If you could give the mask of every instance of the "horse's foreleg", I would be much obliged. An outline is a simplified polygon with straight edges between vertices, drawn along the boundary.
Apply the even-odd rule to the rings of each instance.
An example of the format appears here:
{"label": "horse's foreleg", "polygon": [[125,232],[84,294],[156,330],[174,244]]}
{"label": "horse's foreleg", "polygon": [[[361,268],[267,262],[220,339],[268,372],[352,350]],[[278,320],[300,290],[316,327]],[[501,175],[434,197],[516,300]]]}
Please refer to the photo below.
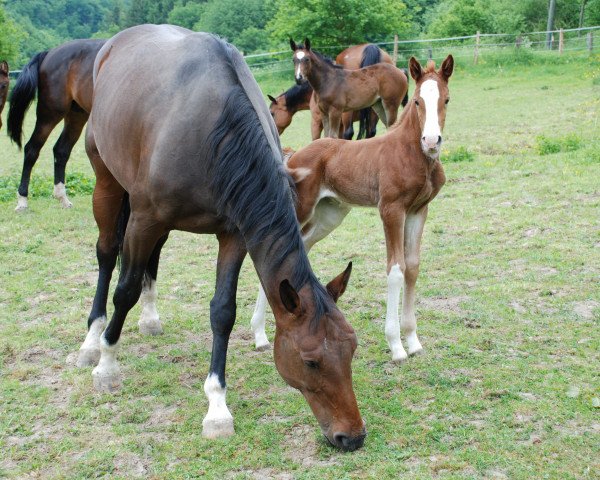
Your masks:
{"label": "horse's foreleg", "polygon": [[158,335],[163,333],[163,329],[157,309],[156,305],[157,297],[157,292],[156,283],[160,254],[161,250],[168,238],[168,233],[159,239],[149,260],[142,286],[141,300],[142,312],[138,324],[140,333],[150,335]]}
{"label": "horse's foreleg", "polygon": [[398,102],[387,102],[383,101],[382,104],[385,114],[386,121],[385,122],[386,127],[389,129],[390,126],[394,124],[397,118],[397,114],[399,106]]}
{"label": "horse's foreleg", "polygon": [[384,123],[384,125],[388,126],[388,122],[386,112],[383,105],[381,100],[379,100],[374,104],[373,104],[371,108],[375,111],[380,120]]}
{"label": "horse's foreleg", "polygon": [[328,117],[329,121],[329,134],[326,130],[326,136],[333,138],[339,138],[339,129],[340,131],[342,112],[339,110],[334,108],[330,108]]}
{"label": "horse's foreleg", "polygon": [[73,148],[80,136],[83,128],[89,116],[86,112],[71,110],[65,117],[63,130],[53,149],[54,157],[54,185],[53,196],[58,199],[63,208],[71,208],[72,204],[67,196],[65,185],[65,174],[66,166]]}
{"label": "horse's foreleg", "polygon": [[353,119],[354,111],[349,111],[342,114],[342,122],[341,137],[348,140],[352,139],[354,135],[353,124]]}
{"label": "horse's foreleg", "polygon": [[101,355],[98,365],[92,372],[95,390],[106,392],[112,392],[118,390],[121,385],[121,376],[117,358],[118,342],[126,316],[139,299],[141,293],[143,277],[150,257],[159,239],[166,233],[163,228],[155,219],[140,215],[132,212],[127,225],[124,241],[120,277],[113,296],[114,310],[111,320],[100,338],[100,347]]}
{"label": "horse's foreleg", "polygon": [[260,351],[269,349],[270,345],[265,329],[265,320],[267,304],[267,297],[261,284],[259,282],[259,291],[253,315],[251,321],[251,328],[255,337],[255,343],[256,349]]}
{"label": "horse's foreleg", "polygon": [[54,128],[60,121],[63,117],[59,114],[52,115],[39,107],[37,114],[37,118],[33,133],[24,148],[24,159],[21,178],[17,194],[17,204],[16,211],[22,211],[28,208],[28,191],[30,180],[32,170],[39,157],[40,151]]}
{"label": "horse's foreleg", "polygon": [[406,217],[404,230],[405,260],[406,268],[404,278],[403,313],[401,321],[401,328],[402,334],[406,336],[408,351],[408,355],[414,355],[420,353],[423,349],[416,334],[415,299],[415,286],[419,271],[420,255],[420,245],[424,226],[427,215],[428,208],[426,206],[414,213],[409,213]]}
{"label": "horse's foreleg", "polygon": [[404,236],[405,210],[399,202],[391,203],[380,201],[380,213],[383,223],[386,241],[387,257],[387,282],[388,288],[385,330],[386,338],[392,354],[392,360],[401,362],[407,359],[407,354],[402,345],[400,335],[400,326],[398,313],[400,294],[404,280],[406,266],[404,252]]}
{"label": "horse's foreleg", "polygon": [[204,385],[204,390],[209,402],[208,412],[203,420],[203,437],[213,438],[229,436],[234,433],[233,418],[226,404],[226,393],[225,370],[229,337],[235,321],[236,311],[236,294],[239,272],[246,253],[245,244],[239,234],[218,234],[219,248],[215,294],[210,304],[210,317],[213,336],[213,343],[210,370]]}

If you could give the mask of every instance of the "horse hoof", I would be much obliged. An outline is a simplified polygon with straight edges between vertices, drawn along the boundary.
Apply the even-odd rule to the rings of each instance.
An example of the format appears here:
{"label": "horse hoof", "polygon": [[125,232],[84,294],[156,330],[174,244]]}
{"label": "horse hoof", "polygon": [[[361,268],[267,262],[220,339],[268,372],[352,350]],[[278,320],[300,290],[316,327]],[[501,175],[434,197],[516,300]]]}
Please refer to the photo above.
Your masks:
{"label": "horse hoof", "polygon": [[62,208],[69,209],[67,208],[72,208],[73,204],[68,199],[64,198],[62,199],[60,199],[60,201]]}
{"label": "horse hoof", "polygon": [[422,355],[424,353],[424,349],[421,347],[411,351],[410,348],[408,353],[409,357],[418,356]]}
{"label": "horse hoof", "polygon": [[392,355],[392,362],[400,364],[405,362],[408,358],[408,356],[405,351],[402,351],[398,353]]}
{"label": "horse hoof", "polygon": [[92,371],[93,380],[93,384],[96,391],[104,393],[113,393],[119,391],[122,385],[120,370],[116,369],[111,369],[107,371],[103,371],[97,367]]}
{"label": "horse hoof", "polygon": [[229,437],[234,434],[233,418],[213,419],[205,418],[203,421],[203,425],[202,436],[209,439],[222,438]]}
{"label": "horse hoof", "polygon": [[163,330],[162,325],[158,319],[150,321],[151,320],[147,320],[141,319],[138,323],[139,330],[141,334],[154,336],[163,334]]}
{"label": "horse hoof", "polygon": [[100,359],[101,353],[99,348],[83,348],[79,350],[78,357],[76,362],[76,366],[80,368],[84,367],[93,366],[97,365]]}
{"label": "horse hoof", "polygon": [[265,344],[256,345],[256,351],[262,352],[263,351],[267,351],[271,349],[271,344],[268,342]]}

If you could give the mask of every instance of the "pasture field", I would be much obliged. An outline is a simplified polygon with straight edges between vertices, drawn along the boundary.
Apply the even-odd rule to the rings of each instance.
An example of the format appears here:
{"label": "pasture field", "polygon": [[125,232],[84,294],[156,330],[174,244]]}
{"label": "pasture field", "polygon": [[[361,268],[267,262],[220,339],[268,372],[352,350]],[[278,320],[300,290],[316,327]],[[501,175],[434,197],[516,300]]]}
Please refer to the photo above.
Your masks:
{"label": "pasture field", "polygon": [[[122,334],[120,357],[125,386],[118,395],[97,394],[92,389],[91,368],[75,369],[72,356],[82,343],[96,281],[95,230],[89,190],[92,174],[80,141],[67,169],[80,194],[71,196],[74,208],[63,211],[51,197],[51,142],[35,169],[29,212],[14,213],[16,180],[22,156],[1,132],[0,154],[0,478],[228,478],[243,479],[406,478],[573,479],[600,478],[600,407],[600,57],[576,56],[555,64],[458,67],[451,81],[443,160],[448,181],[432,204],[423,239],[421,271],[417,287],[417,320],[425,354],[400,365],[391,363],[383,331],[386,295],[385,246],[377,210],[355,209],[340,228],[313,249],[310,256],[317,275],[326,282],[354,262],[350,287],[338,303],[360,338],[353,365],[355,393],[369,432],[363,450],[342,454],[327,445],[305,400],[278,376],[270,352],[255,352],[249,324],[258,283],[250,261],[243,266],[238,297],[238,320],[231,339],[228,363],[228,404],[235,420],[236,436],[212,442],[201,438],[201,422],[208,408],[203,386],[209,363],[211,335],[208,315],[215,277],[216,239],[174,232],[165,247],[158,279],[159,309],[166,333],[159,337],[142,337],[137,330],[138,305],[131,313]],[[298,148],[310,141],[308,115],[303,111],[283,135],[282,145]],[[291,77],[258,77],[264,93],[277,94],[292,84]],[[29,113],[26,131],[31,132],[34,115]],[[267,331],[272,340],[274,328],[271,316]]]}

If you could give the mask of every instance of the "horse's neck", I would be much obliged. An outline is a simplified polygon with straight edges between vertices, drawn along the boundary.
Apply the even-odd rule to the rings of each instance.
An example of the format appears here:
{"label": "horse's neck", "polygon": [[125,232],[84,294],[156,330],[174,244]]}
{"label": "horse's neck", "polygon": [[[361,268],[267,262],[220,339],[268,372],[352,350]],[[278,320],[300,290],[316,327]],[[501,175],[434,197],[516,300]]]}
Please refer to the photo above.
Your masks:
{"label": "horse's neck", "polygon": [[319,92],[328,85],[327,78],[331,76],[334,72],[334,67],[323,60],[319,57],[313,54],[313,63],[308,80],[314,91]]}

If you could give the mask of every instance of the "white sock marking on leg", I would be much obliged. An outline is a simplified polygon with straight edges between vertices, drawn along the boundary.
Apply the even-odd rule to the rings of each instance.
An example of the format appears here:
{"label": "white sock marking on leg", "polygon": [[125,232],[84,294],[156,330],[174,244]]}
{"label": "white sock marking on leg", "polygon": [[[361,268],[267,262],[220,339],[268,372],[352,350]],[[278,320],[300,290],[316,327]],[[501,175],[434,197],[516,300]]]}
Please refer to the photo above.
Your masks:
{"label": "white sock marking on leg", "polygon": [[407,355],[401,343],[400,336],[400,328],[398,312],[399,304],[399,297],[403,282],[403,275],[398,264],[393,265],[388,276],[388,290],[387,307],[385,329],[385,335],[392,353],[392,360],[397,360],[401,361],[406,359]]}
{"label": "white sock marking on leg", "polygon": [[95,365],[98,362],[100,354],[100,337],[106,326],[106,317],[102,316],[93,321],[89,329],[85,339],[80,348],[76,365],[80,367]]}
{"label": "white sock marking on leg", "polygon": [[61,182],[54,185],[53,196],[59,200],[63,208],[68,208],[72,207],[72,203],[69,200],[67,196],[65,184]]}
{"label": "white sock marking on leg", "polygon": [[269,346],[269,341],[266,335],[265,328],[265,320],[267,300],[264,290],[261,284],[259,284],[259,291],[253,315],[251,321],[251,328],[254,333],[255,339],[255,344],[257,349],[265,348]]}
{"label": "white sock marking on leg", "polygon": [[17,193],[17,206],[14,211],[22,211],[27,209],[28,207],[28,198]]}
{"label": "white sock marking on leg", "polygon": [[219,381],[218,377],[215,373],[211,373],[207,378],[204,385],[204,390],[209,402],[208,412],[203,420],[203,436],[210,438],[228,436],[234,434],[233,425],[233,418],[226,404],[226,388],[222,387]]}
{"label": "white sock marking on leg", "polygon": [[149,286],[144,285],[140,298],[142,306],[142,312],[138,324],[141,333],[146,334],[154,335],[162,333],[162,327],[156,305],[157,297],[157,289],[155,280],[151,280]]}

